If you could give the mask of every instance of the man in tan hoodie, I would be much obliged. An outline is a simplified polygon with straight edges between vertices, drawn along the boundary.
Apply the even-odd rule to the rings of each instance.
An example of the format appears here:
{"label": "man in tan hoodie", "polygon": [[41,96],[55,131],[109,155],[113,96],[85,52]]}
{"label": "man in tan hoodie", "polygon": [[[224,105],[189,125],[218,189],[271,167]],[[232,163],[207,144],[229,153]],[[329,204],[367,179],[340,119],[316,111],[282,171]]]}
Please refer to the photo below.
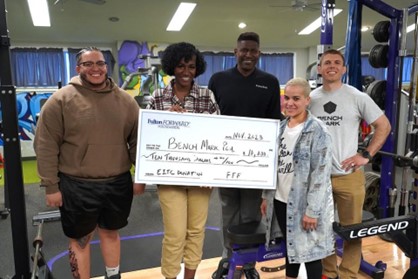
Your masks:
{"label": "man in tan hoodie", "polygon": [[64,234],[69,238],[69,258],[73,278],[82,279],[90,278],[90,242],[96,229],[100,238],[101,248],[106,270],[105,279],[120,279],[120,240],[118,230],[127,225],[133,194],[141,194],[144,190],[144,184],[133,184],[130,169],[136,158],[137,130],[139,107],[133,97],[119,88],[107,74],[107,66],[102,52],[93,46],[81,50],[77,55],[77,63],[76,70],[79,75],[72,78],[69,84],[55,92],[48,100],[42,108],[34,140],[38,171],[41,181],[41,186],[45,188],[47,206],[59,207]]}

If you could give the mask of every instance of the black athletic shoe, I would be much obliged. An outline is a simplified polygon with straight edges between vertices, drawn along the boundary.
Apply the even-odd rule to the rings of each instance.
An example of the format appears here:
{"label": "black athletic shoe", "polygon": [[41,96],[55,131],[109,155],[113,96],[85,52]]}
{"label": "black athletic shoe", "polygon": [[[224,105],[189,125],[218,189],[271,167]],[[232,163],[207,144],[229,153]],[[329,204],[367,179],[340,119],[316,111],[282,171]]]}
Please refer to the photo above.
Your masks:
{"label": "black athletic shoe", "polygon": [[[214,279],[222,279],[227,277],[229,268],[229,260],[226,258],[222,258],[224,259],[221,259],[218,265],[218,267],[216,271],[212,274],[211,278]],[[219,275],[218,273],[219,271]]]}
{"label": "black athletic shoe", "polygon": [[211,277],[213,279],[220,279],[227,278],[228,272],[228,268],[225,268],[223,267],[220,272],[219,277],[217,273],[220,270],[218,269],[214,272],[213,273]]}
{"label": "black athletic shoe", "polygon": [[254,267],[250,268],[243,268],[243,271],[245,275],[246,279],[260,279],[259,273],[257,271]]}

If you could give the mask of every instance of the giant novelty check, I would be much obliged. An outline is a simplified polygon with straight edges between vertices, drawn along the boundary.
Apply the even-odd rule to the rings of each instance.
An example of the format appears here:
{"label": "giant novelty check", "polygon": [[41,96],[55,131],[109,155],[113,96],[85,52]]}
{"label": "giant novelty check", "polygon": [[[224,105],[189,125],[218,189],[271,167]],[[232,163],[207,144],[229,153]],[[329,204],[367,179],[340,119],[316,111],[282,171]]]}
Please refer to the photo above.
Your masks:
{"label": "giant novelty check", "polygon": [[181,113],[141,109],[139,117],[138,139],[135,178],[136,182],[152,184],[202,186],[266,189],[275,189],[277,173],[277,139],[279,131],[279,120],[187,113]]}

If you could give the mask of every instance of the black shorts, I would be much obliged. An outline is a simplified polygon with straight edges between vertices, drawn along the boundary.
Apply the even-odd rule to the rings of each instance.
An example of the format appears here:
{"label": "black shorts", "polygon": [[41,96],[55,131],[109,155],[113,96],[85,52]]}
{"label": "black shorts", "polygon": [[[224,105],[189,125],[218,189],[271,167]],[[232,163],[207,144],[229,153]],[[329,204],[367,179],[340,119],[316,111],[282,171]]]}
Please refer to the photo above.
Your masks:
{"label": "black shorts", "polygon": [[128,172],[108,181],[88,181],[76,179],[63,174],[59,174],[60,180],[59,187],[62,194],[63,204],[60,208],[62,227],[65,235],[70,238],[78,239],[92,232],[97,226],[104,229],[111,230],[117,230],[127,225],[127,220],[130,213],[133,196],[133,184],[131,174]]}

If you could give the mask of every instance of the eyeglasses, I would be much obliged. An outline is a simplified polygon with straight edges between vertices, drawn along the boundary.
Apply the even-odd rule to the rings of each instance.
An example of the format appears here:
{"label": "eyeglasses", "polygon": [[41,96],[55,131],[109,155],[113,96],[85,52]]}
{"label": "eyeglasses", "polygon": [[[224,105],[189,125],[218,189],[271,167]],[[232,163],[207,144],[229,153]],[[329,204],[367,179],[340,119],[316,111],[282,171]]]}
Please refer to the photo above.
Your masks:
{"label": "eyeglasses", "polygon": [[80,62],[78,65],[80,66],[81,65],[87,68],[91,68],[95,65],[100,68],[101,68],[105,67],[107,63],[104,61],[99,61],[95,62],[91,61],[88,61],[84,62]]}

